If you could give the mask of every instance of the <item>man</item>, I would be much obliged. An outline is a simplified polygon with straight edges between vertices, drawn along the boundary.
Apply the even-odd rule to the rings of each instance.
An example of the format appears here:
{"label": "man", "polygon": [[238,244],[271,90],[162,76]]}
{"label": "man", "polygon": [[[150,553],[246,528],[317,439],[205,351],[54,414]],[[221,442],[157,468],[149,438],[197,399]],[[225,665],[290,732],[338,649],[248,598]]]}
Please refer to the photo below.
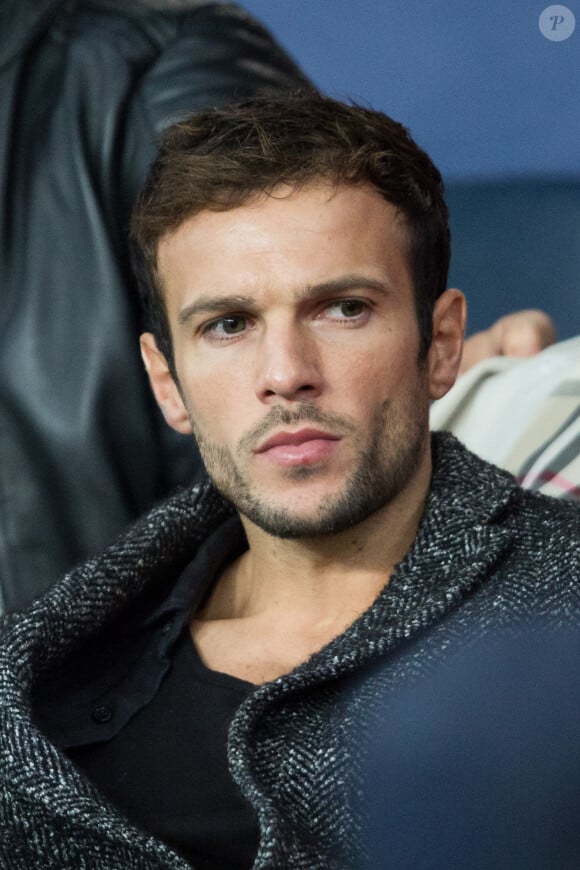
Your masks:
{"label": "man", "polygon": [[152,323],[140,345],[153,390],[168,423],[179,432],[195,435],[211,481],[177,494],[101,556],[69,575],[30,610],[7,621],[2,644],[2,856],[11,867],[214,868],[345,868],[355,864],[364,848],[356,805],[365,754],[363,737],[376,705],[464,643],[532,615],[560,626],[578,612],[578,509],[523,492],[508,475],[474,457],[448,435],[428,435],[429,402],[450,390],[460,363],[465,316],[463,294],[446,286],[450,236],[440,174],[400,125],[381,114],[314,96],[257,101],[195,115],[167,134],[133,217],[134,260]]}
{"label": "man", "polygon": [[[305,76],[261,25],[235,4],[187,0],[0,0],[0,271],[3,302],[0,383],[0,613],[23,608],[66,571],[111,543],[124,528],[179,484],[191,483],[200,470],[197,452],[165,425],[147,387],[136,340],[141,328],[137,294],[130,271],[126,230],[131,209],[156,149],[157,138],[168,125],[201,107],[310,86]],[[474,350],[488,337],[485,354],[496,348],[491,330],[474,341]],[[122,413],[125,426],[116,426]]]}

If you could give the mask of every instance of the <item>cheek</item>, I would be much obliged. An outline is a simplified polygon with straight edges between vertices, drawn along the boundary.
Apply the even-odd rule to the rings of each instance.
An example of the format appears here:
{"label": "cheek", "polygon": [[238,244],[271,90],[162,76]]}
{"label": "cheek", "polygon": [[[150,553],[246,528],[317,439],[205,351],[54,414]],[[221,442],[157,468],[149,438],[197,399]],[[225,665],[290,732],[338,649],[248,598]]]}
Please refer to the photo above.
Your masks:
{"label": "cheek", "polygon": [[[410,341],[407,346],[399,352],[391,354],[376,352],[370,364],[367,358],[366,365],[358,359],[349,360],[349,365],[341,369],[342,384],[348,384],[345,410],[352,415],[368,422],[373,421],[378,408],[387,403],[405,419],[427,417],[429,405],[428,391],[429,387],[426,372],[417,364],[418,346]],[[340,391],[340,381],[336,381],[337,387]]]}
{"label": "cheek", "polygon": [[198,373],[198,377],[188,379],[182,384],[185,394],[187,409],[195,430],[200,436],[221,442],[229,441],[233,435],[242,428],[244,423],[244,414],[247,413],[248,403],[247,395],[235,375],[235,370],[210,376],[204,373]]}
{"label": "cheek", "polygon": [[402,336],[397,339],[390,335],[386,340],[374,342],[356,352],[343,353],[334,358],[331,370],[335,374],[331,376],[337,387],[348,384],[353,394],[370,397],[382,393],[386,399],[391,395],[405,393],[417,371],[418,343],[413,337],[406,338]]}

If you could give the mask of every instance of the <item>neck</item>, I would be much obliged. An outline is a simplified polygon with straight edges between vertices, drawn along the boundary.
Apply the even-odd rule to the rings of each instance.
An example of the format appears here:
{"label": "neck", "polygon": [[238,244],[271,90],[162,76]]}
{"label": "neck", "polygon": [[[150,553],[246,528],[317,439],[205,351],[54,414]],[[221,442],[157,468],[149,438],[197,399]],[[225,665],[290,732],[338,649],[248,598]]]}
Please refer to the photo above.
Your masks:
{"label": "neck", "polygon": [[385,506],[362,522],[338,534],[297,539],[286,539],[273,537],[242,516],[242,520],[249,543],[249,550],[227,570],[216,586],[207,605],[206,615],[210,618],[228,618],[263,617],[273,620],[309,622],[324,621],[348,624],[369,607],[387,583],[395,567],[409,550],[415,538],[429,488],[431,473],[430,455],[427,451],[426,460],[408,486]]}

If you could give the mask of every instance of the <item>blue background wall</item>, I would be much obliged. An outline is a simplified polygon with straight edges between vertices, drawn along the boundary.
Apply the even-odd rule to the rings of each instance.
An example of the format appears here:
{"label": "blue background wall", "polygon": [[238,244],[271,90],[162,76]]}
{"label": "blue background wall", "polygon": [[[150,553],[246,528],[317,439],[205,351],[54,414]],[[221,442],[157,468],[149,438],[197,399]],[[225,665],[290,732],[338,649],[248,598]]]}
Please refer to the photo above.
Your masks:
{"label": "blue background wall", "polygon": [[264,22],[321,89],[340,98],[352,97],[388,112],[405,124],[442,170],[448,189],[454,246],[450,283],[461,286],[469,296],[471,329],[479,328],[512,306],[543,306],[554,315],[562,338],[580,332],[580,0],[565,4],[576,16],[576,30],[568,40],[552,42],[541,34],[537,20],[548,3],[490,0],[485,4],[469,4],[462,0],[448,0],[444,3],[423,0],[244,0],[241,4]]}

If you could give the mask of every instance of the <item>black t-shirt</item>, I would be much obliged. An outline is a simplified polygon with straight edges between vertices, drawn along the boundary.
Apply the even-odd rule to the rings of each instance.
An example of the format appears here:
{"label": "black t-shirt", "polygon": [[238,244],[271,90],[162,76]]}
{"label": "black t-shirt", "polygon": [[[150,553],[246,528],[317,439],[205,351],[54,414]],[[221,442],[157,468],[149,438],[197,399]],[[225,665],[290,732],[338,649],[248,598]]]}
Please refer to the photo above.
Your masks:
{"label": "black t-shirt", "polygon": [[257,849],[258,829],[256,816],[230,775],[227,762],[227,732],[234,714],[254,687],[250,683],[207,669],[200,660],[189,631],[191,615],[222,570],[248,547],[239,518],[228,519],[200,548],[195,558],[166,591],[158,586],[146,592],[95,637],[88,640],[52,674],[47,674],[33,699],[34,718],[40,729],[76,763],[107,798],[138,826],[166,842],[200,870],[241,870],[252,866]]}
{"label": "black t-shirt", "polygon": [[171,667],[153,699],[135,715],[115,737],[108,741],[69,750],[68,754],[102,792],[133,821],[171,846],[200,870],[243,870],[252,866],[257,849],[258,833],[255,815],[229,774],[226,755],[228,727],[235,712],[253,688],[251,684],[227,675],[211,671],[204,666],[196,652],[189,630],[186,626],[174,647]]}

